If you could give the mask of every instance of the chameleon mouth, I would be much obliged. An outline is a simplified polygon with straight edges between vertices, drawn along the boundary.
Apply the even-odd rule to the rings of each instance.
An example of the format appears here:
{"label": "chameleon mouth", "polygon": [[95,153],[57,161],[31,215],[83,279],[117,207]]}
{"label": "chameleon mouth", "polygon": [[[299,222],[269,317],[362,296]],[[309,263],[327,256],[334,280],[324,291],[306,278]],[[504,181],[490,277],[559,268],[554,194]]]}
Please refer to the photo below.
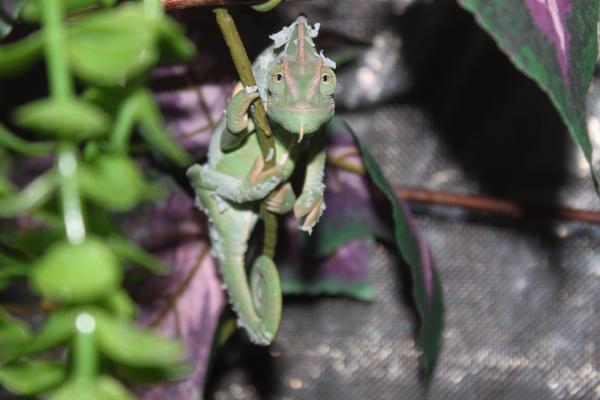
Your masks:
{"label": "chameleon mouth", "polygon": [[305,103],[299,103],[291,105],[281,105],[274,103],[270,101],[267,101],[268,107],[285,110],[304,112],[309,111],[324,111],[336,108],[333,102],[326,106],[320,106],[322,107],[315,106]]}

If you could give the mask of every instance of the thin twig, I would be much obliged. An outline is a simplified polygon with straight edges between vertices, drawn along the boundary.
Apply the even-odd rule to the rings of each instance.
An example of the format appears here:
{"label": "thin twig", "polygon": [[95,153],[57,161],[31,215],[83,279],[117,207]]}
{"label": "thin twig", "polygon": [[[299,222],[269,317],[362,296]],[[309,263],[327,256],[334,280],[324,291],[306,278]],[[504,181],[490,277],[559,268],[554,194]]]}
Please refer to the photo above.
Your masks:
{"label": "thin twig", "polygon": [[475,211],[495,214],[513,218],[520,218],[531,217],[561,219],[568,220],[585,222],[595,224],[600,224],[600,213],[592,211],[559,207],[547,207],[531,206],[510,201],[498,199],[490,197],[471,195],[464,195],[447,192],[433,191],[417,188],[409,188],[397,187],[396,192],[401,199],[411,202],[458,207]]}
{"label": "thin twig", "polygon": [[[232,58],[241,81],[244,87],[256,87],[256,81],[251,68],[251,64],[233,19],[226,8],[216,8],[214,11],[216,15],[217,21],[230,52]],[[274,167],[276,158],[273,153],[275,149],[274,140],[271,133],[271,129],[267,120],[266,113],[262,100],[259,97],[250,108],[250,113],[255,124],[257,132],[257,136],[265,164],[266,169]]]}
{"label": "thin twig", "polygon": [[166,296],[165,297],[165,305],[149,325],[150,327],[155,328],[161,323],[166,316],[175,306],[178,300],[188,287],[200,269],[205,259],[209,253],[210,247],[207,243],[202,250],[199,255],[196,262],[193,267],[174,292]]}
{"label": "thin twig", "polygon": [[[600,212],[559,207],[542,207],[516,203],[512,201],[483,196],[458,194],[440,191],[435,191],[419,188],[396,187],[395,191],[401,199],[409,202],[456,207],[479,212],[495,214],[518,219],[527,217],[550,218],[585,222],[595,224],[600,224]],[[364,167],[346,160],[345,156],[338,157],[328,157],[327,162],[334,167],[361,175],[365,175]]]}

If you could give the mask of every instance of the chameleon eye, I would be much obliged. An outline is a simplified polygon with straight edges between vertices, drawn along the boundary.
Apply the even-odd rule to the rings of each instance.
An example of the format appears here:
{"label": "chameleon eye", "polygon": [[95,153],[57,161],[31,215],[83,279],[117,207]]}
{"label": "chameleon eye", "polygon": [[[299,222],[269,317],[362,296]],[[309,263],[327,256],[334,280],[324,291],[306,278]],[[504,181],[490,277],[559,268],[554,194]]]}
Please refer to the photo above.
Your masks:
{"label": "chameleon eye", "polygon": [[327,74],[323,74],[321,79],[322,79],[323,84],[324,83],[330,83],[332,81],[331,76],[332,75]]}
{"label": "chameleon eye", "polygon": [[277,82],[282,82],[284,77],[282,73],[275,73],[274,76],[274,80]]}

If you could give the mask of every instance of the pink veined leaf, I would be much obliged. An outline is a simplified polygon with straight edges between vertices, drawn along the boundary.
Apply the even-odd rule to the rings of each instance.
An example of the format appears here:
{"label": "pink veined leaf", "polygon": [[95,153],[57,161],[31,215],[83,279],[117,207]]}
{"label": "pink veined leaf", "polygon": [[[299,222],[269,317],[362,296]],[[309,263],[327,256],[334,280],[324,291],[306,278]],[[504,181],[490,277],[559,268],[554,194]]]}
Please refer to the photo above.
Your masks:
{"label": "pink veined leaf", "polygon": [[598,40],[597,29],[600,4],[599,0],[459,0],[460,4],[475,15],[477,21],[492,37],[509,57],[516,67],[534,80],[547,94],[561,116],[571,135],[581,148],[586,159],[590,165],[597,189],[600,190],[600,175],[593,163],[593,150],[586,122],[586,98],[597,60],[598,48]]}
{"label": "pink veined leaf", "polygon": [[546,36],[553,44],[556,50],[556,56],[560,64],[564,80],[568,80],[569,68],[569,48],[571,37],[566,22],[567,15],[572,11],[570,0],[526,0],[526,4],[533,19],[535,24]]}

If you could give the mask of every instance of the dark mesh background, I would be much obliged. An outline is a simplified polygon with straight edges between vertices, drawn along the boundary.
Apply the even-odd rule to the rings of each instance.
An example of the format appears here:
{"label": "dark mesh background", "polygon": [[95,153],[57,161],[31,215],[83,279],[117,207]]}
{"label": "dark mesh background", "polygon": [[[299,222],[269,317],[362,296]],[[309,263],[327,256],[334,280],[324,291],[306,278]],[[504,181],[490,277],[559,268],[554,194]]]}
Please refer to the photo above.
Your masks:
{"label": "dark mesh background", "polygon": [[[410,304],[408,278],[399,258],[382,246],[371,256],[371,277],[377,288],[377,301],[369,305],[342,298],[286,299],[282,325],[276,344],[269,350],[249,346],[241,335],[217,357],[206,397],[217,399],[541,399],[600,399],[599,343],[600,231],[594,225],[528,218],[513,220],[471,213],[451,207],[412,207],[444,283],[447,313],[442,354],[428,391],[424,390],[418,371],[419,352],[415,345],[416,320]],[[454,1],[333,0],[288,4],[271,15],[250,18],[244,40],[271,32],[303,11],[311,22],[321,21],[323,27],[372,44],[360,61],[338,71],[341,90],[337,98],[340,111],[367,142],[393,184],[500,197],[539,207],[550,205],[600,209],[586,164],[545,95],[518,71]],[[589,104],[595,113],[599,96],[595,87]],[[599,121],[590,115],[592,134],[598,137]]]}

